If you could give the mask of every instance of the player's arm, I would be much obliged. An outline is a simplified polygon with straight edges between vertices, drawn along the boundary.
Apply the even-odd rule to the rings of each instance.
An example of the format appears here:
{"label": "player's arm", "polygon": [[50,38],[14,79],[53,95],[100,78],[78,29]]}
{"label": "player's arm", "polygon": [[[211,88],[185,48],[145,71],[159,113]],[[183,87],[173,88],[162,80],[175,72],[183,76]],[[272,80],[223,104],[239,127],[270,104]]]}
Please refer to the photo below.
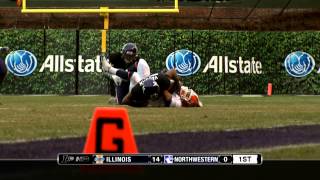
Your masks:
{"label": "player's arm", "polygon": [[172,94],[168,91],[170,90],[164,90],[162,96],[163,96],[163,100],[166,107],[169,107],[171,103],[172,98]]}
{"label": "player's arm", "polygon": [[115,75],[125,80],[129,80],[131,76],[131,73],[122,69],[114,68],[106,59],[102,59],[102,68],[105,73],[109,73],[111,75]]}
{"label": "player's arm", "polygon": [[179,95],[175,93],[171,94],[170,92],[166,90],[163,95],[166,108],[167,107],[182,107],[182,104],[181,99]]}
{"label": "player's arm", "polygon": [[166,74],[169,78],[173,78],[177,76],[176,69],[170,69],[172,70],[168,70],[166,73]]}
{"label": "player's arm", "polygon": [[172,95],[168,90],[164,90],[163,93],[163,97],[165,101],[171,101]]}
{"label": "player's arm", "polygon": [[180,79],[176,72],[176,69],[172,69],[168,71],[167,70],[166,74],[169,78],[169,79],[173,80],[173,82],[170,86],[169,91],[172,93],[176,91],[179,92],[181,87],[180,80]]}

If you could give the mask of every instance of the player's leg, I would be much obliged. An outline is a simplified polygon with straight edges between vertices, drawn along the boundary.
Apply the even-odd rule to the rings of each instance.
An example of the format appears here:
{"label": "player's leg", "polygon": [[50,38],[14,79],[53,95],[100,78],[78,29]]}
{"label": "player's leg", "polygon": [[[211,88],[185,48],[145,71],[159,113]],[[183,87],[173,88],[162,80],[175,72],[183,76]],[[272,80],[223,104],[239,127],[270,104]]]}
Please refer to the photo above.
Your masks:
{"label": "player's leg", "polygon": [[146,77],[150,76],[150,70],[149,66],[145,60],[143,59],[139,59],[139,62],[138,62],[136,70],[137,72],[132,73],[131,77],[130,78],[130,83],[129,90],[130,92],[132,88],[139,82],[143,79],[148,78]]}
{"label": "player's leg", "polygon": [[[130,80],[130,79],[135,71],[131,70],[126,71],[126,70],[116,68],[112,67],[110,63],[109,63],[105,60],[103,60],[102,63],[102,67],[104,71],[111,74],[112,75],[116,75],[121,78],[126,80]],[[150,74],[150,70],[149,66],[145,60],[144,59],[140,59],[138,63],[136,71],[137,71],[137,73],[140,77],[140,79],[143,79],[149,76]]]}
{"label": "player's leg", "polygon": [[[123,95],[120,85],[122,84],[122,79],[119,77],[106,72],[105,74],[111,79],[109,82],[109,88],[111,97],[110,98],[108,101],[109,103],[114,104],[114,103],[121,104],[118,102],[122,102],[118,100],[117,95],[118,94],[120,94],[120,98],[122,93]],[[117,93],[117,91],[121,91],[122,92]]]}
{"label": "player's leg", "polygon": [[106,60],[102,60],[102,68],[105,72],[110,74],[112,75],[116,75],[121,78],[125,80],[129,80],[132,74],[130,73],[132,72],[125,71],[125,70],[112,67],[110,63],[109,64]]}
{"label": "player's leg", "polygon": [[111,96],[108,101],[109,104],[116,104],[118,103],[116,97],[116,86],[113,80],[109,80],[111,81],[108,81],[108,87],[107,87],[110,93],[110,97]]}
{"label": "player's leg", "polygon": [[128,73],[125,71],[124,70],[112,67],[111,64],[108,63],[106,59],[102,60],[102,68],[113,80],[115,84],[116,98],[117,103],[120,104],[121,104],[123,99],[127,94],[129,91],[129,84],[127,81],[123,81],[120,79],[127,79]]}
{"label": "player's leg", "polygon": [[118,104],[122,104],[123,98],[128,94],[129,90],[129,82],[124,81],[124,83],[123,81],[120,85],[116,86],[116,96],[117,102]]}
{"label": "player's leg", "polygon": [[130,83],[129,90],[130,92],[131,90],[137,83],[143,79],[148,78],[146,77],[150,76],[150,70],[149,66],[145,60],[144,59],[140,59],[137,65],[137,72],[135,72],[131,75],[130,79]]}
{"label": "player's leg", "polygon": [[144,63],[138,64],[138,69],[137,67],[138,72],[130,72],[120,69],[112,67],[107,61],[102,61],[102,66],[105,72],[112,74],[113,76],[115,75],[121,78],[126,80],[130,80],[129,91],[143,78],[145,78],[150,75],[150,69],[148,65],[149,64]]}
{"label": "player's leg", "polygon": [[131,92],[132,88],[139,82],[142,80],[138,73],[134,72],[131,77],[130,79],[129,92]]}
{"label": "player's leg", "polygon": [[173,92],[172,97],[169,107],[182,107],[182,104],[181,99],[179,95],[175,93],[174,94]]}

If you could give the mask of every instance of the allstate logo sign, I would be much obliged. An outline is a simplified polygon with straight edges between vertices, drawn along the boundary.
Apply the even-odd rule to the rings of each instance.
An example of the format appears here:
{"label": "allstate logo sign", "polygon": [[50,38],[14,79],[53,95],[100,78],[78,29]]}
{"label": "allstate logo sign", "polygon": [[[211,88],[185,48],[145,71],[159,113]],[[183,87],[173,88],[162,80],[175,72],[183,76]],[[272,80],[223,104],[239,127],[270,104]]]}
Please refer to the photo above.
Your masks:
{"label": "allstate logo sign", "polygon": [[5,62],[8,70],[12,73],[17,76],[21,76],[21,77],[30,75],[36,68],[37,66],[37,60],[36,58],[31,52],[23,50],[19,50],[12,52],[6,57]]}
{"label": "allstate logo sign", "polygon": [[285,65],[286,70],[289,74],[290,75],[294,77],[302,77],[306,76],[314,70],[315,64],[314,58],[309,54],[305,52],[298,51],[292,53],[287,56],[284,63]]}
{"label": "allstate logo sign", "polygon": [[190,51],[191,50],[181,49],[183,50],[178,50],[170,54],[166,59],[166,66],[168,70],[176,68],[178,76],[188,76],[194,74],[199,70],[201,63],[200,57],[194,52]]}

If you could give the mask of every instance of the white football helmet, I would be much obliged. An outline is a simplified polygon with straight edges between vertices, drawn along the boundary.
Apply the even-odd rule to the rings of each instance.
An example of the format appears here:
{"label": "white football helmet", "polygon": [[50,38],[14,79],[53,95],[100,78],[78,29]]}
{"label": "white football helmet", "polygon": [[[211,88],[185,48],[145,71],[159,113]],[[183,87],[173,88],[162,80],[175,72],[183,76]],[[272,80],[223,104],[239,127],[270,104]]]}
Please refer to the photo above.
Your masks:
{"label": "white football helmet", "polygon": [[195,91],[185,86],[181,86],[180,92],[181,102],[182,100],[182,105],[186,107],[202,107],[203,105],[199,98],[199,97]]}

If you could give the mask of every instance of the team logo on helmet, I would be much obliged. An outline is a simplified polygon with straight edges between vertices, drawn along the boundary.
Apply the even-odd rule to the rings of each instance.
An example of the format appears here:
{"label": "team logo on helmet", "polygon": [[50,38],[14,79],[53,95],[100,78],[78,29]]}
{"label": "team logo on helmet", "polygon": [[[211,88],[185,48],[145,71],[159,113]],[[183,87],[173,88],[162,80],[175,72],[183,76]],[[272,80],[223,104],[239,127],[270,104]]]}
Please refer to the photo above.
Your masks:
{"label": "team logo on helmet", "polygon": [[308,74],[312,72],[315,66],[315,62],[313,57],[309,54],[305,52],[299,51],[295,52],[293,52],[289,54],[286,58],[284,63],[286,70],[288,73],[290,75],[294,77],[304,77],[308,75]]}
{"label": "team logo on helmet", "polygon": [[30,75],[36,68],[37,66],[37,60],[36,58],[31,52],[23,50],[19,50],[12,52],[6,57],[5,62],[8,70],[12,73],[17,76],[21,76],[21,77]]}
{"label": "team logo on helmet", "polygon": [[201,61],[199,56],[194,52],[190,51],[191,50],[181,49],[183,50],[178,50],[170,54],[166,59],[166,66],[168,70],[176,68],[178,76],[188,76],[196,73],[199,69],[201,65]]}

